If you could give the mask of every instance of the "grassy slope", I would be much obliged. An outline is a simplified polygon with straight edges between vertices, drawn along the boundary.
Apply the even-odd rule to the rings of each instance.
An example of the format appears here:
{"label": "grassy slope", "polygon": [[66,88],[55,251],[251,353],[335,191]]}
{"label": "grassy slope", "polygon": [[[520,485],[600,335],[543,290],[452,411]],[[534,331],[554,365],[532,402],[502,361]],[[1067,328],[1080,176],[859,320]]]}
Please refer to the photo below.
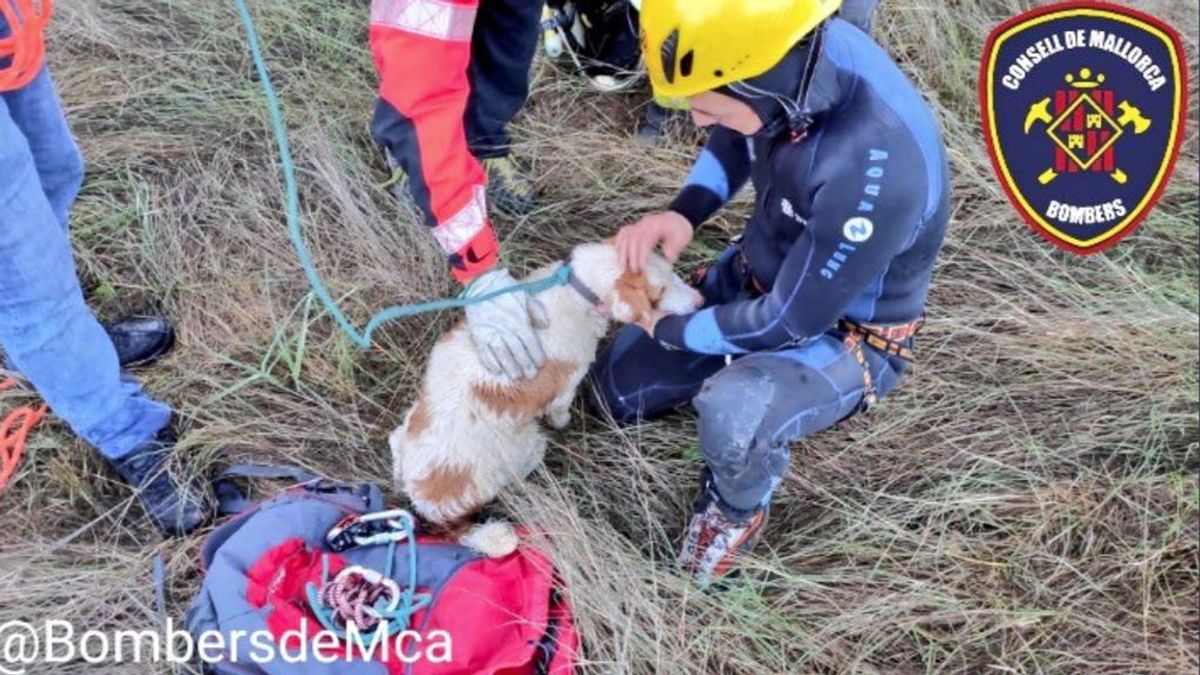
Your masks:
{"label": "grassy slope", "polygon": [[[1135,236],[1106,255],[1082,259],[1059,252],[1033,236],[1007,205],[986,161],[975,102],[976,61],[986,29],[1024,6],[1011,0],[885,2],[881,38],[930,95],[951,142],[957,192],[955,219],[935,284],[921,362],[903,388],[876,411],[795,446],[793,472],[780,491],[753,584],[711,598],[664,570],[691,499],[698,459],[691,416],[622,431],[602,420],[582,417],[554,441],[548,468],[508,506],[555,536],[550,547],[571,585],[593,672],[1182,672],[1196,669],[1197,519],[1197,160],[1194,105],[1185,154],[1165,200]],[[161,297],[183,329],[179,351],[144,377],[152,390],[179,406],[193,430],[180,453],[196,471],[243,459],[299,463],[339,479],[387,481],[384,436],[409,400],[427,349],[452,316],[392,325],[376,351],[358,354],[314,306],[286,240],[273,147],[231,2],[77,0],[59,5],[52,51],[56,75],[90,169],[75,217],[76,250],[95,305],[108,315]],[[411,301],[451,291],[436,248],[413,215],[372,187],[384,172],[367,134],[374,78],[365,44],[366,1],[260,0],[255,5],[300,162],[308,234],[325,275],[357,318],[391,301]],[[158,551],[169,556],[169,610],[178,617],[195,587],[198,538],[162,543],[97,460],[59,425],[39,432],[16,486],[0,501],[0,620],[70,617],[91,628],[149,627],[155,621],[148,560]],[[530,159],[543,191],[543,209],[523,222],[499,221],[509,254],[520,268],[543,262],[664,202],[687,168],[697,135],[685,129],[651,153],[628,139],[638,97],[601,98],[539,63],[531,106],[517,126],[520,155]],[[1182,26],[1196,82],[1197,1],[1134,3]],[[702,237],[689,264],[718,249],[747,211],[744,199]]]}

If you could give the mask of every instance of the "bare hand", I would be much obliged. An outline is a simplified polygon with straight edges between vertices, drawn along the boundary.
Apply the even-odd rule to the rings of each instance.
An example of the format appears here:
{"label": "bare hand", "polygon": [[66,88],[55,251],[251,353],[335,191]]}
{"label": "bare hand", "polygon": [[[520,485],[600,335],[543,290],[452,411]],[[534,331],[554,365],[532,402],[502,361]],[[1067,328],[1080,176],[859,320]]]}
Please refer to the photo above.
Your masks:
{"label": "bare hand", "polygon": [[660,243],[664,257],[673,264],[693,238],[693,228],[686,218],[673,211],[663,211],[645,215],[636,223],[622,227],[617,234],[615,243],[622,266],[632,273],[639,274],[643,272],[650,255]]}

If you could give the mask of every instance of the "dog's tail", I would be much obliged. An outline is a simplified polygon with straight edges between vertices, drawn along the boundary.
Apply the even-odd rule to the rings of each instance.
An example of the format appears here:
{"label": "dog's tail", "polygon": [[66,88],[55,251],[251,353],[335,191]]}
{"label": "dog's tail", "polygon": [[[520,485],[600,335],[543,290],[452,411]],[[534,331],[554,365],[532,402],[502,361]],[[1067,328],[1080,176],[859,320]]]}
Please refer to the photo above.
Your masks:
{"label": "dog's tail", "polygon": [[439,523],[426,521],[424,531],[429,534],[447,538],[490,558],[499,558],[511,554],[519,545],[519,537],[512,524],[501,520],[490,520],[480,523],[467,518],[454,521]]}
{"label": "dog's tail", "polygon": [[519,544],[519,537],[511,523],[498,520],[492,520],[482,523],[474,524],[463,534],[458,537],[458,542],[490,558],[499,558],[510,554],[516,550]]}

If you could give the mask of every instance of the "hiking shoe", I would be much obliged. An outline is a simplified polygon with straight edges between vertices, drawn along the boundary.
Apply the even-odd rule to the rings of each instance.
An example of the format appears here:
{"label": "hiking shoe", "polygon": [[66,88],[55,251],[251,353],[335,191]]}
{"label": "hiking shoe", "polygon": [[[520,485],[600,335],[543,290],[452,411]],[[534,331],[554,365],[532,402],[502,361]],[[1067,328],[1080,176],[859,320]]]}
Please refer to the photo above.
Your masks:
{"label": "hiking shoe", "polygon": [[702,494],[695,507],[694,514],[686,532],[677,564],[682,571],[694,577],[704,586],[730,575],[737,557],[747,554],[757,542],[760,533],[767,519],[767,508],[760,507],[747,517],[741,519],[731,518],[721,508],[721,500],[711,483],[707,483]]}
{"label": "hiking shoe", "polygon": [[500,211],[513,216],[524,216],[531,212],[535,205],[535,191],[532,181],[522,173],[515,162],[508,157],[483,158],[482,163],[488,179],[486,194],[489,204]]}
{"label": "hiking shoe", "polygon": [[206,493],[197,480],[191,479],[184,483],[177,482],[170,474],[165,461],[177,442],[176,431],[168,424],[155,438],[140,445],[124,456],[110,462],[125,483],[134,488],[148,516],[168,537],[188,534],[205,522],[211,514],[211,505]]}
{"label": "hiking shoe", "polygon": [[160,315],[133,315],[104,326],[115,348],[121,367],[133,367],[151,364],[168,353],[175,346],[176,336],[174,328],[166,318]]}
{"label": "hiking shoe", "polygon": [[[535,205],[535,192],[532,181],[521,173],[514,161],[507,157],[483,158],[482,165],[487,177],[486,195],[489,206],[512,216],[524,216],[531,212]],[[388,190],[397,200],[404,201],[410,200],[408,177],[390,151],[385,149],[385,156],[392,176],[381,187]]]}

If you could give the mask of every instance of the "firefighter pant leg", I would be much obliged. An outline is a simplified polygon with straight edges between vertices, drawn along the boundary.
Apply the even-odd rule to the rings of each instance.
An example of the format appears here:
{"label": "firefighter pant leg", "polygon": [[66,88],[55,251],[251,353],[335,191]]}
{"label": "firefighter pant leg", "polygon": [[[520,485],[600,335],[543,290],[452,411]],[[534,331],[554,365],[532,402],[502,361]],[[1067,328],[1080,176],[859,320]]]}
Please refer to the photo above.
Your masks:
{"label": "firefighter pant leg", "polygon": [[528,94],[530,70],[539,39],[542,3],[529,0],[485,0],[480,3],[471,42],[471,60],[468,70],[471,90],[464,119],[468,143],[473,156],[482,159],[507,155],[511,141],[507,126],[524,105]]}

